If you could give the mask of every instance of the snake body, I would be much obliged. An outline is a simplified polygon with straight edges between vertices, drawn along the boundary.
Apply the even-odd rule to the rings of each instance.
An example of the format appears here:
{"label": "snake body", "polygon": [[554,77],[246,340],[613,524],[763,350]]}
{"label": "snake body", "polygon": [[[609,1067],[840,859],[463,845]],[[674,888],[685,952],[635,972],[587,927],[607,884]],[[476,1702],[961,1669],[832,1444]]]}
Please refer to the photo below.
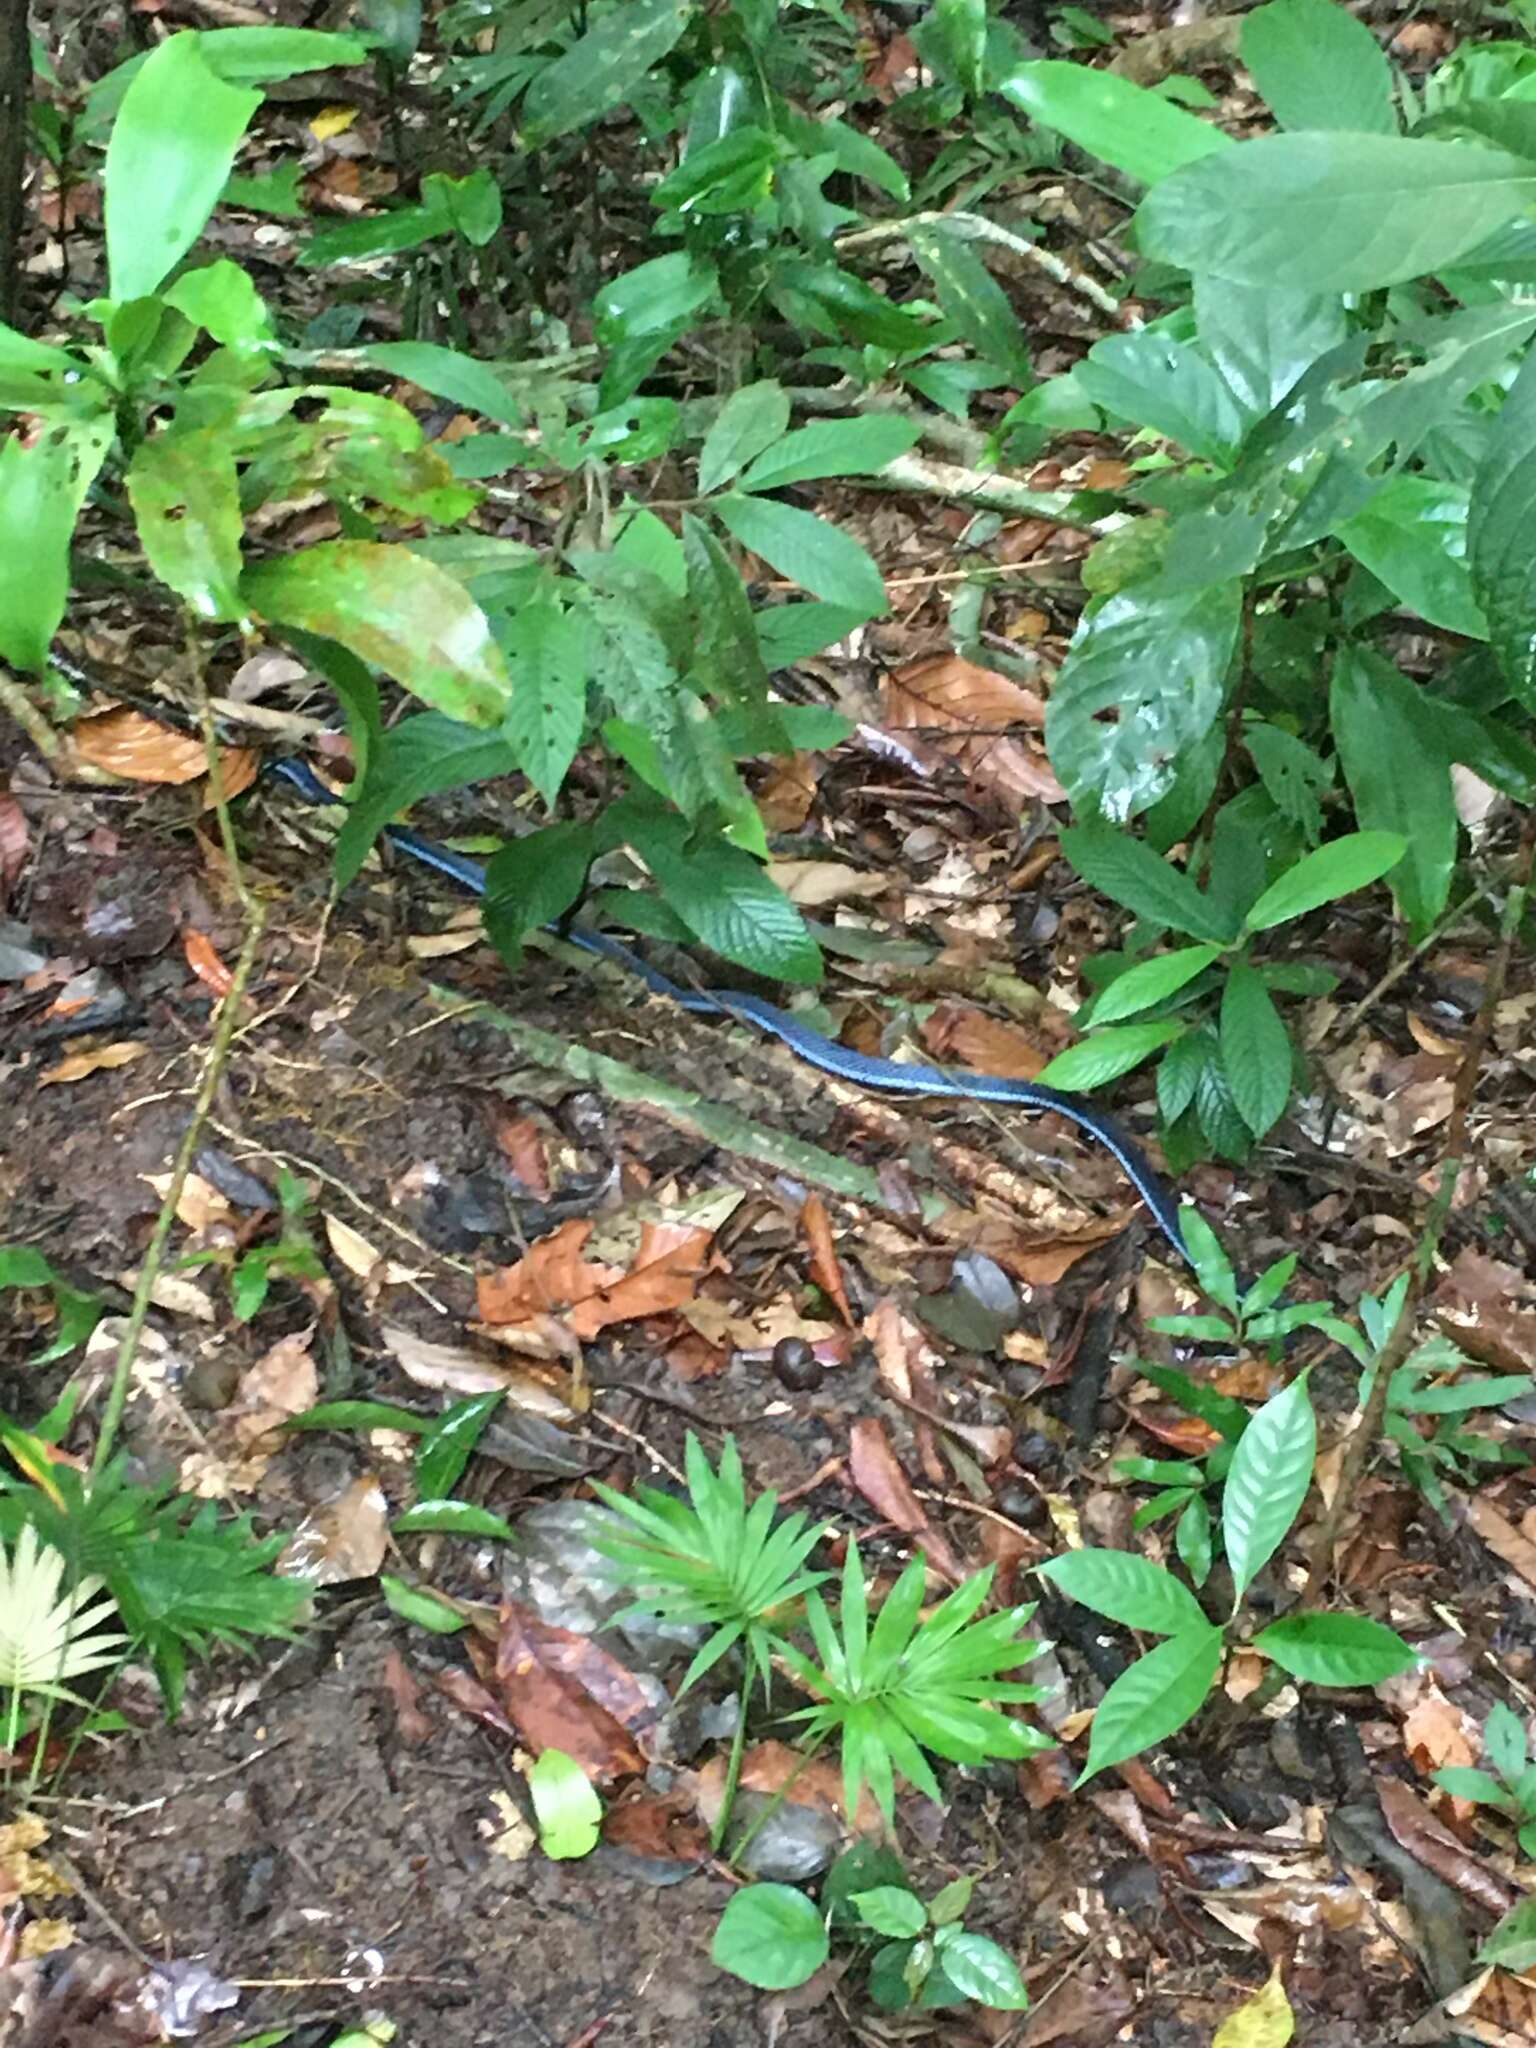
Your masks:
{"label": "snake body", "polygon": [[[1032,1081],[902,1062],[861,1053],[829,1039],[792,1014],[751,993],[732,990],[689,988],[676,984],[620,941],[578,925],[550,924],[546,929],[583,951],[616,964],[639,979],[649,991],[689,1012],[738,1019],[779,1041],[805,1063],[836,1078],[885,1095],[952,1098],[1056,1113],[1075,1125],[1114,1157],[1179,1259],[1188,1263],[1177,1203],[1140,1147],[1108,1116],[1077,1098]],[[382,836],[395,850],[474,894],[485,895],[485,868],[405,827],[387,827]],[[274,762],[272,769],[310,803],[333,804],[339,801],[304,762],[290,757]]]}

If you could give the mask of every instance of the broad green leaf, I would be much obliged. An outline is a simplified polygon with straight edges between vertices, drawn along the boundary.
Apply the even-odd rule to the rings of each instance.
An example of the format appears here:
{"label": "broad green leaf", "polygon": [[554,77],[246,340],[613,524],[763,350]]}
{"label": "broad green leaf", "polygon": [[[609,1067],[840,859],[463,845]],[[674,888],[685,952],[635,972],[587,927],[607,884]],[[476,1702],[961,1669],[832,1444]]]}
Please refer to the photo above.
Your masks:
{"label": "broad green leaf", "polygon": [[1022,324],[1003,288],[987,267],[973,242],[956,227],[940,221],[911,226],[907,235],[913,252],[932,282],[941,308],[962,336],[984,361],[1009,374],[1020,374],[1028,369],[1028,347]]}
{"label": "broad green leaf", "polygon": [[1516,1973],[1528,1972],[1536,1963],[1536,1896],[1527,1896],[1518,1901],[1500,1921],[1479,1950],[1475,1961],[1482,1966],[1497,1965]]}
{"label": "broad green leaf", "polygon": [[1094,1715],[1087,1763],[1077,1782],[1079,1787],[1103,1770],[1134,1756],[1182,1728],[1200,1708],[1215,1682],[1222,1656],[1223,1632],[1204,1622],[1166,1640],[1132,1665],[1107,1690]]}
{"label": "broad green leaf", "polygon": [[645,76],[676,45],[693,11],[692,0],[626,0],[626,4],[607,12],[563,54],[539,73],[524,98],[522,136],[525,148],[534,149],[578,127],[590,125],[620,105]]}
{"label": "broad green leaf", "polygon": [[[1185,1202],[1181,1209],[1181,1227],[1190,1258],[1204,1293],[1235,1317],[1239,1311],[1236,1279],[1231,1261],[1211,1225],[1193,1202]],[[1174,1396],[1235,1442],[1249,1420],[1246,1409],[1217,1395],[1210,1397],[1220,1404],[1219,1413],[1187,1400],[1188,1382]],[[1155,1373],[1164,1369],[1143,1368],[1157,1385],[1166,1384]]]}
{"label": "broad green leaf", "polygon": [[1208,1060],[1215,1056],[1214,1038],[1204,1028],[1187,1032],[1172,1043],[1158,1067],[1157,1086],[1159,1111],[1166,1126],[1175,1123],[1193,1103],[1200,1076]]}
{"label": "broad green leaf", "polygon": [[1223,1492],[1221,1521],[1238,1603],[1259,1571],[1275,1553],[1297,1517],[1309,1489],[1316,1453],[1316,1422],[1305,1373],[1264,1404],[1253,1417],[1234,1450]]}
{"label": "broad green leaf", "polygon": [[714,510],[733,537],[780,573],[830,604],[860,610],[865,619],[883,614],[889,606],[879,569],[861,545],[834,525],[810,513],[776,500],[730,493],[710,501]]}
{"label": "broad green leaf", "polygon": [[1483,1732],[1484,1745],[1488,1758],[1508,1783],[1515,1784],[1525,1771],[1528,1755],[1528,1739],[1525,1723],[1501,1700],[1490,1710]]}
{"label": "broad green leaf", "polygon": [[18,1245],[0,1246],[0,1289],[33,1289],[51,1287],[59,1278],[47,1258],[33,1247]]}
{"label": "broad green leaf", "polygon": [[498,622],[498,639],[509,666],[511,693],[502,729],[516,749],[522,768],[548,806],[552,806],[578,749],[585,723],[591,670],[589,642],[578,618],[562,608],[551,593],[541,589],[534,597]]}
{"label": "broad green leaf", "polygon": [[584,1857],[598,1844],[603,1814],[601,1800],[578,1762],[564,1751],[551,1747],[544,1749],[528,1771],[527,1779],[542,1850],[555,1861]]}
{"label": "broad green leaf", "polygon": [[1218,910],[1188,876],[1130,833],[1098,821],[1062,832],[1061,848],[1076,871],[1093,886],[1142,918],[1216,945],[1230,941],[1236,934]]}
{"label": "broad green leaf", "polygon": [[366,64],[370,57],[368,39],[348,34],[287,27],[252,26],[206,31],[197,38],[206,64],[222,81],[251,86],[279,82],[309,71]]}
{"label": "broad green leaf", "polygon": [[78,376],[83,365],[65,350],[35,340],[0,321],[0,375],[46,376],[57,373]]}
{"label": "broad green leaf", "polygon": [[246,210],[286,219],[302,219],[306,214],[298,190],[303,168],[297,159],[291,158],[263,174],[248,176],[233,172],[226,182],[221,203]]}
{"label": "broad green leaf", "polygon": [[1047,712],[1046,741],[1052,766],[1078,808],[1097,804],[1110,821],[1121,823],[1152,805],[1173,785],[1180,756],[1206,733],[1220,714],[1241,616],[1241,586],[1233,581],[1169,595],[1131,589],[1092,607],[1082,620],[1052,690]]}
{"label": "broad green leaf", "polygon": [[340,264],[371,262],[381,256],[405,252],[451,231],[451,223],[439,209],[419,203],[318,228],[301,246],[297,260],[304,268],[324,268]]}
{"label": "broad green leaf", "polygon": [[13,436],[0,443],[0,657],[18,668],[41,674],[68,601],[70,545],[80,508],[116,437],[109,417],[47,428],[29,447]]}
{"label": "broad green leaf", "polygon": [[423,342],[376,343],[360,351],[361,360],[416,385],[422,390],[509,426],[522,426],[526,416],[488,365],[457,350]]}
{"label": "broad green leaf", "polygon": [[1283,1113],[1289,1098],[1292,1076],[1292,1050],[1289,1036],[1265,984],[1252,966],[1240,959],[1231,963],[1223,992],[1220,1016],[1220,1057],[1239,1112],[1256,1139],[1264,1136]]}
{"label": "broad green leaf", "polygon": [[1403,837],[1407,850],[1390,877],[1398,904],[1416,939],[1424,937],[1447,903],[1460,835],[1450,765],[1437,722],[1440,707],[1375,648],[1346,644],[1334,660],[1329,709],[1331,730],[1360,825],[1369,830],[1389,830]]}
{"label": "broad green leaf", "polygon": [[1063,1552],[1039,1567],[1039,1575],[1074,1601],[1138,1631],[1172,1636],[1209,1625],[1195,1596],[1166,1570],[1136,1553],[1110,1549],[1088,1548]]}
{"label": "broad green leaf", "polygon": [[521,764],[513,747],[503,735],[480,733],[436,712],[409,717],[383,735],[374,748],[373,757],[362,783],[351,799],[337,842],[335,858],[336,887],[343,888],[356,876],[376,839],[392,818],[424,796],[511,773]]}
{"label": "broad green leaf", "polygon": [[1301,916],[1369,885],[1396,867],[1407,847],[1401,835],[1386,831],[1366,831],[1343,836],[1308,854],[1266,889],[1248,913],[1245,924],[1249,931],[1265,930]]}
{"label": "broad green leaf", "polygon": [[103,171],[106,240],[111,296],[120,303],[150,295],[197,239],[220,196],[261,94],[226,82],[205,62],[196,33],[173,33],[152,52],[128,88],[112,130]]}
{"label": "broad green leaf", "polygon": [[875,1932],[893,1938],[916,1938],[928,1924],[928,1915],[921,1901],[910,1890],[898,1885],[885,1885],[853,1894],[850,1901],[863,1924]]}
{"label": "broad green leaf", "polygon": [[506,843],[487,865],[484,916],[487,934],[511,967],[521,963],[521,944],[526,935],[562,915],[579,899],[594,852],[592,828],[584,821],[561,820]]}
{"label": "broad green leaf", "polygon": [[1144,328],[1136,333],[1113,335],[1101,341],[1074,367],[1073,378],[1079,389],[1105,412],[1148,428],[1225,469],[1231,465],[1243,433],[1244,417],[1225,379],[1192,345]]}
{"label": "broad green leaf", "polygon": [[1339,1687],[1372,1686],[1411,1668],[1417,1661],[1416,1652],[1393,1630],[1364,1616],[1324,1613],[1292,1614],[1262,1630],[1253,1645],[1292,1676],[1306,1683]]}
{"label": "broad green leaf", "polygon": [[1342,299],[1243,284],[1202,271],[1194,279],[1194,302],[1198,339],[1233,394],[1252,419],[1266,416],[1291,390],[1307,369],[1345,339],[1346,323]]}
{"label": "broad green leaf", "polygon": [[163,300],[210,334],[216,342],[233,348],[274,342],[275,338],[271,314],[248,273],[230,259],[223,259],[184,273],[162,293]]}
{"label": "broad green leaf", "polygon": [[978,99],[985,90],[988,28],[987,0],[935,0],[916,30],[919,57],[932,64],[941,76],[957,85],[970,99]]}
{"label": "broad green leaf", "polygon": [[290,1430],[318,1430],[385,1429],[420,1434],[428,1433],[433,1425],[428,1417],[388,1403],[359,1400],[341,1400],[323,1404],[285,1420],[281,1427]]}
{"label": "broad green leaf", "polygon": [[1422,276],[1453,263],[1501,225],[1522,215],[1536,200],[1536,165],[1470,144],[1358,134],[1312,133],[1269,137],[1235,145],[1217,161],[1191,164],[1151,191],[1137,214],[1138,237],[1143,253],[1153,260],[1258,286],[1315,293],[1364,291]]}
{"label": "broad green leaf", "polygon": [[426,1498],[395,1517],[391,1525],[392,1534],[441,1533],[516,1542],[516,1532],[503,1517],[473,1503],[450,1499]]}
{"label": "broad green leaf", "polygon": [[772,720],[767,706],[768,676],[758,642],[751,604],[737,569],[712,529],[690,513],[683,516],[683,541],[688,599],[694,622],[693,672],[706,689],[727,703],[759,707],[765,720]]}
{"label": "broad green leaf", "polygon": [[1431,1775],[1434,1783],[1461,1799],[1503,1807],[1509,1803],[1510,1795],[1498,1778],[1483,1770],[1463,1767],[1445,1767],[1434,1771]]}
{"label": "broad green leaf", "polygon": [[1080,148],[1149,186],[1210,155],[1227,153],[1230,139],[1218,128],[1173,105],[1162,96],[1109,72],[1058,59],[1024,63],[998,83],[997,89],[1035,122],[1058,131]]}
{"label": "broad green leaf", "polygon": [[198,618],[209,621],[236,622],[246,615],[240,589],[243,523],[233,450],[227,435],[213,428],[180,433],[172,429],[142,441],[124,479],[143,551],[155,575],[179,595]]}
{"label": "broad green leaf", "polygon": [[1092,1020],[1096,1026],[1111,1023],[1154,1005],[1181,989],[1220,957],[1220,948],[1210,944],[1180,949],[1142,962],[1118,976],[1093,1003]]}
{"label": "broad green leaf", "polygon": [[756,1884],[745,1886],[731,1897],[715,1930],[709,1955],[716,1966],[761,1989],[785,1990],[806,1982],[827,1959],[830,1942],[818,1908],[806,1895],[785,1884]]}
{"label": "broad green leaf", "polygon": [[1013,1958],[991,1939],[957,1927],[943,1929],[939,1942],[939,1963],[956,1992],[994,2010],[1017,2011],[1028,2007],[1028,1994]]}
{"label": "broad green leaf", "polygon": [[783,437],[790,421],[790,401],[782,386],[774,380],[765,380],[737,389],[725,403],[706,436],[699,459],[698,491],[705,495],[735,477],[752,460]]}
{"label": "broad green leaf", "polygon": [[242,588],[247,604],[262,616],[334,640],[387,672],[428,705],[467,725],[496,726],[507,713],[512,692],[503,658],[484,615],[459,582],[437,566],[403,547],[364,541],[324,542],[246,572]]}
{"label": "broad green leaf", "polygon": [[704,217],[752,210],[771,196],[776,168],[793,149],[778,135],[749,122],[710,143],[688,149],[681,162],[653,187],[649,195],[652,205],[677,214]]}
{"label": "broad green leaf", "polygon": [[1388,381],[1356,408],[1350,431],[1358,459],[1370,462],[1392,444],[1400,468],[1430,434],[1451,421],[1479,385],[1504,381],[1504,367],[1536,330],[1536,312],[1528,295],[1513,301],[1497,300],[1491,305],[1475,305],[1402,330],[1403,340],[1424,352],[1425,360]]}
{"label": "broad green leaf", "polygon": [[1336,0],[1271,0],[1244,20],[1240,45],[1242,59],[1257,89],[1283,128],[1294,130],[1347,130],[1389,135],[1397,133],[1392,72],[1384,52],[1368,28]]}
{"label": "broad green leaf", "polygon": [[1100,1031],[1054,1056],[1037,1078],[1043,1084],[1069,1093],[1091,1090],[1133,1069],[1183,1030],[1182,1024],[1171,1020],[1128,1025]]}
{"label": "broad green leaf", "polygon": [[[1322,798],[1334,782],[1334,765],[1323,760],[1315,750],[1278,725],[1265,722],[1250,726],[1244,733],[1244,740],[1264,787],[1279,811],[1299,825],[1309,844],[1319,839],[1322,828]],[[1387,822],[1359,814],[1366,826]]]}
{"label": "broad green leaf", "polygon": [[759,493],[811,479],[873,475],[914,446],[921,432],[918,422],[876,412],[854,419],[820,421],[794,431],[756,457],[740,478],[739,489]]}
{"label": "broad green leaf", "polygon": [[416,1450],[415,1477],[418,1499],[435,1502],[447,1499],[452,1493],[482,1433],[504,1397],[498,1390],[471,1397],[452,1405],[423,1437]]}
{"label": "broad green leaf", "polygon": [[1212,2048],[1287,2048],[1295,2033],[1294,2013],[1286,1996],[1280,1964],[1276,1963],[1265,1986],[1220,2024],[1212,2041]]}
{"label": "broad green leaf", "polygon": [[440,1634],[456,1633],[466,1626],[465,1618],[432,1593],[386,1573],[379,1575],[380,1589],[389,1607],[402,1618]]}
{"label": "broad green leaf", "polygon": [[1473,482],[1468,519],[1468,553],[1475,596],[1488,621],[1489,638],[1508,684],[1527,711],[1536,707],[1536,551],[1530,540],[1536,528],[1536,354],[1527,357],[1505,399],[1487,450]]}
{"label": "broad green leaf", "polygon": [[863,608],[810,601],[775,604],[754,613],[754,625],[763,659],[770,671],[789,668],[847,637],[869,616]]}
{"label": "broad green leaf", "polygon": [[800,912],[756,860],[725,843],[694,854],[683,854],[642,841],[637,847],[653,870],[665,900],[699,941],[724,957],[764,976],[806,986],[819,983],[823,971],[820,951]]}
{"label": "broad green leaf", "polygon": [[1366,507],[1332,529],[1352,554],[1408,608],[1438,627],[1476,639],[1488,638],[1488,623],[1474,595],[1472,578],[1466,559],[1468,536],[1468,491],[1463,487],[1424,476],[1399,474],[1383,485]]}
{"label": "broad green leaf", "polygon": [[502,202],[500,188],[489,169],[482,167],[461,178],[439,172],[430,172],[422,179],[422,197],[427,206],[442,216],[451,229],[475,247],[484,247],[499,232],[502,222]]}
{"label": "broad green leaf", "polygon": [[393,66],[407,66],[419,47],[422,29],[422,0],[361,0],[361,13],[366,24],[380,39],[380,50]]}
{"label": "broad green leaf", "polygon": [[928,1919],[935,1928],[942,1927],[962,1920],[970,1902],[976,1880],[969,1874],[951,1881],[934,1894],[928,1905]]}

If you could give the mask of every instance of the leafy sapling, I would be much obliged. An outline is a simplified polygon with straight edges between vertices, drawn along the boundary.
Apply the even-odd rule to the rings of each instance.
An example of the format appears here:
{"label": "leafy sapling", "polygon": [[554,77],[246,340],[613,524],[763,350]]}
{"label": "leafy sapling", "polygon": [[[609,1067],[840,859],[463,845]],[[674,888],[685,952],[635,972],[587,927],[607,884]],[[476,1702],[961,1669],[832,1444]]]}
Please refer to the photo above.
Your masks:
{"label": "leafy sapling", "polygon": [[1484,1754],[1490,1770],[1450,1766],[1433,1772],[1434,1782],[1460,1799],[1493,1808],[1517,1822],[1517,1841],[1524,1856],[1536,1861],[1536,1763],[1531,1762],[1526,1724],[1502,1701],[1491,1709],[1483,1729]]}

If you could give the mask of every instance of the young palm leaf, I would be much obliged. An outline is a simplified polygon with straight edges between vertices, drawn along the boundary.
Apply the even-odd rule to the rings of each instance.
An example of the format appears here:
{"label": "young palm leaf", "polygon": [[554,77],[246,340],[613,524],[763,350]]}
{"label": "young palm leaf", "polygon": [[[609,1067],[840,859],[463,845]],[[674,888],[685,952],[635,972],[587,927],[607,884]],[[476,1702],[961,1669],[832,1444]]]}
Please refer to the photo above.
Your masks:
{"label": "young palm leaf", "polygon": [[647,1614],[683,1626],[708,1626],[714,1630],[695,1656],[682,1684],[684,1692],[739,1642],[766,1690],[770,1681],[770,1660],[789,1610],[827,1575],[802,1569],[823,1528],[796,1512],[775,1523],[776,1493],[763,1493],[749,1507],[736,1440],[726,1437],[717,1472],[690,1433],[685,1453],[690,1498],[684,1501],[648,1487],[629,1497],[597,1484],[601,1500],[631,1525],[594,1540],[643,1597],[619,1619]]}
{"label": "young palm leaf", "polygon": [[921,1616],[926,1570],[920,1558],[908,1564],[870,1628],[865,1575],[856,1543],[850,1541],[843,1576],[839,1632],[818,1593],[807,1599],[807,1618],[819,1664],[791,1645],[779,1646],[791,1669],[819,1703],[797,1715],[817,1742],[840,1733],[847,1814],[853,1816],[861,1786],[867,1782],[887,1819],[892,1818],[896,1775],[937,1801],[942,1795],[924,1751],[952,1762],[974,1766],[995,1758],[1017,1759],[1054,1745],[1047,1736],[998,1710],[995,1701],[1030,1703],[1042,1697],[1039,1688],[1000,1677],[1036,1656],[1040,1645],[1020,1633],[1035,1609],[1024,1606],[973,1619],[988,1597],[994,1573],[990,1566],[954,1590],[924,1620]]}
{"label": "young palm leaf", "polygon": [[82,1577],[68,1593],[62,1590],[66,1561],[56,1549],[40,1543],[34,1526],[23,1524],[11,1553],[0,1542],[0,1690],[11,1694],[13,1703],[24,1693],[69,1698],[63,1683],[114,1663],[129,1640],[123,1634],[102,1632],[102,1625],[115,1609],[111,1597],[95,1599],[103,1589],[99,1578]]}

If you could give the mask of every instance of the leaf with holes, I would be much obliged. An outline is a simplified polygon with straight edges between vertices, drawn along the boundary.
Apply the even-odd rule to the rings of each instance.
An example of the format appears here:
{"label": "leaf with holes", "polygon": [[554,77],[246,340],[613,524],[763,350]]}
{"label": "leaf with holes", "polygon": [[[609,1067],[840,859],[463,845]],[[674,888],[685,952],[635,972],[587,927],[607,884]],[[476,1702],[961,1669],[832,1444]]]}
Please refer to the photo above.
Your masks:
{"label": "leaf with holes", "polygon": [[144,553],[154,574],[180,596],[198,618],[231,623],[245,616],[239,587],[243,525],[234,457],[228,438],[215,430],[172,431],[153,436],[140,444],[124,480]]}

